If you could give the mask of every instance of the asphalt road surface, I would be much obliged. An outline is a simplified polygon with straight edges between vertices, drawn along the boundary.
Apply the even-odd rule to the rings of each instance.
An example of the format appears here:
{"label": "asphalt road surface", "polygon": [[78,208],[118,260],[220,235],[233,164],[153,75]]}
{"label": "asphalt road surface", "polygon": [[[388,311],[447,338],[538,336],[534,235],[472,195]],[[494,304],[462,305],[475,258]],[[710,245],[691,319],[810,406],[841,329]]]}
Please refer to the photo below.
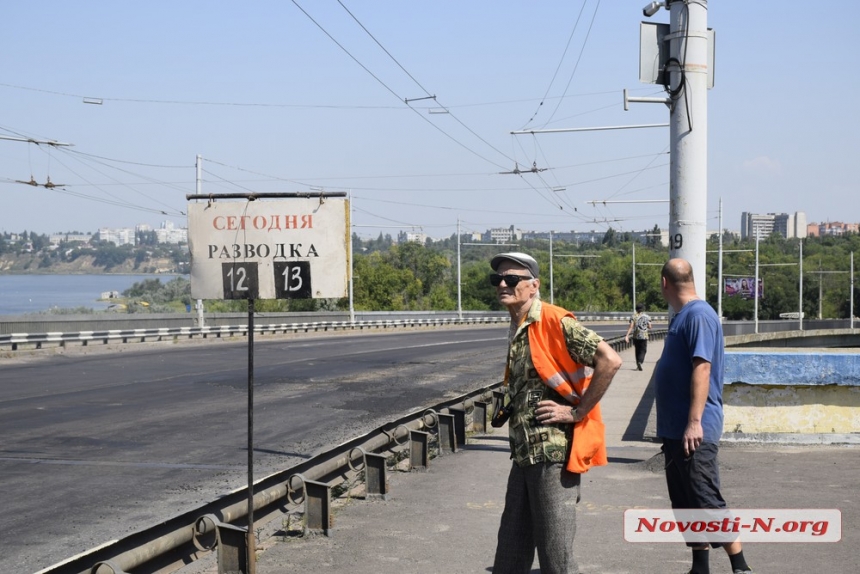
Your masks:
{"label": "asphalt road surface", "polygon": [[[132,344],[99,351],[86,347],[44,357],[0,358],[0,572],[32,573],[110,540],[119,539],[247,485],[247,423],[248,343],[209,339],[176,344]],[[499,381],[503,373],[507,326],[371,333],[318,336],[257,337],[254,350],[254,476],[258,478],[286,468],[403,415]],[[624,326],[598,327],[606,337],[624,333]]]}

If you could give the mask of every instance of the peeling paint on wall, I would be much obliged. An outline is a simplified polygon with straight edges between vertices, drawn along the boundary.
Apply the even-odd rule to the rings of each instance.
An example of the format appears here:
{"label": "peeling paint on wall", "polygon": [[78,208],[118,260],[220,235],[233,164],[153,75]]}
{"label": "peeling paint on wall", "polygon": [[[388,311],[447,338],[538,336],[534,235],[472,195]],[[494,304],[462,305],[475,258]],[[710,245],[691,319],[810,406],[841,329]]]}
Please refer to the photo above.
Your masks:
{"label": "peeling paint on wall", "polygon": [[849,387],[833,385],[816,387],[802,386],[787,387],[783,386],[734,384],[725,386],[723,399],[725,407],[724,431],[731,433],[860,433],[860,387]]}
{"label": "peeling paint on wall", "polygon": [[860,386],[860,354],[855,350],[834,350],[824,349],[813,352],[788,349],[783,351],[727,351],[725,355],[725,383],[741,382],[754,385],[758,384],[799,385],[837,385]]}
{"label": "peeling paint on wall", "polygon": [[752,434],[756,433],[835,434],[860,433],[860,356],[855,349],[821,349],[814,352],[798,349],[770,350],[727,351],[725,357],[725,383],[723,397],[725,407],[724,432]]}

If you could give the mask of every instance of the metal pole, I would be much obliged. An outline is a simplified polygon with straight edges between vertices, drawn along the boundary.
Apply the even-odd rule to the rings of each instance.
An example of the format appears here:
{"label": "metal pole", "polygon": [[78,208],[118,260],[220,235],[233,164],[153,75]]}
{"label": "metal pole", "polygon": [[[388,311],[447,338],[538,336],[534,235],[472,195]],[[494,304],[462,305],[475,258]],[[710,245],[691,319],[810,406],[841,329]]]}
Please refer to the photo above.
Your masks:
{"label": "metal pole", "polygon": [[755,331],[756,335],[759,332],[758,317],[759,289],[759,234],[757,231],[756,236],[755,266],[755,275],[753,288],[754,290],[754,297],[755,307],[754,311]]}
{"label": "metal pole", "polygon": [[254,400],[254,312],[255,302],[253,298],[248,298],[248,305],[248,424],[247,437],[248,441],[247,450],[248,479],[247,496],[247,574],[255,574],[255,565],[256,561],[254,523],[254,474],[253,470],[254,454],[253,428]]}
{"label": "metal pole", "polygon": [[670,208],[669,213],[670,257],[685,258],[692,265],[698,297],[705,300],[706,284],[707,149],[708,117],[707,111],[708,55],[707,0],[689,2],[682,0],[666,0],[670,11],[670,58],[666,68],[669,73],[668,89],[671,101],[670,126]]}
{"label": "metal pole", "polygon": [[823,275],[821,272],[821,261],[819,257],[819,300],[818,319],[821,320],[823,313],[823,307],[822,303],[823,297]]}
{"label": "metal pole", "polygon": [[853,331],[854,325],[853,297],[854,287],[854,253],[852,250],[850,260],[851,264],[850,268],[851,272],[850,287],[850,301],[849,305],[850,321],[850,327]]}
{"label": "metal pole", "polygon": [[636,309],[636,274],[635,276],[636,268],[635,245],[635,239],[633,239],[631,244],[632,246],[632,296],[633,312],[635,315]]}
{"label": "metal pole", "polygon": [[347,226],[348,236],[349,278],[348,288],[349,302],[349,319],[351,324],[355,324],[354,295],[354,290],[353,278],[354,272],[353,249],[352,226],[351,222],[353,209],[352,207],[351,192],[351,188],[348,192],[349,212],[349,220]]}
{"label": "metal pole", "polygon": [[41,145],[46,145],[56,147],[73,146],[74,144],[67,143],[50,140],[41,140],[30,138],[17,137],[4,135],[0,135],[0,140],[13,141],[23,142],[36,144]]}
{"label": "metal pole", "polygon": [[[197,153],[196,160],[196,195],[202,195],[202,156]],[[198,321],[197,327],[205,327],[204,310],[203,299],[197,299],[196,306]]]}
{"label": "metal pole", "polygon": [[803,331],[803,256],[802,239],[800,239],[799,246],[799,330]]}
{"label": "metal pole", "polygon": [[719,199],[719,235],[718,262],[717,305],[717,313],[721,322],[723,320],[722,303],[722,297],[724,289],[723,280],[723,229],[722,218],[723,214],[722,205],[722,198]]}
{"label": "metal pole", "polygon": [[[530,130],[518,130],[509,132],[512,135],[528,135],[554,133],[565,133],[576,132],[597,131],[648,128],[666,127],[670,124],[642,124],[638,125],[601,126],[593,127],[569,128]],[[630,101],[650,101],[662,103],[663,99],[656,98],[652,100],[636,99],[627,99]]]}
{"label": "metal pole", "polygon": [[457,299],[458,318],[462,321],[461,283],[461,255],[460,251],[461,247],[461,240],[460,219],[458,215],[457,224]]}
{"label": "metal pole", "polygon": [[549,233],[549,249],[550,285],[550,304],[554,304],[554,285],[553,252],[553,243],[552,230]]}

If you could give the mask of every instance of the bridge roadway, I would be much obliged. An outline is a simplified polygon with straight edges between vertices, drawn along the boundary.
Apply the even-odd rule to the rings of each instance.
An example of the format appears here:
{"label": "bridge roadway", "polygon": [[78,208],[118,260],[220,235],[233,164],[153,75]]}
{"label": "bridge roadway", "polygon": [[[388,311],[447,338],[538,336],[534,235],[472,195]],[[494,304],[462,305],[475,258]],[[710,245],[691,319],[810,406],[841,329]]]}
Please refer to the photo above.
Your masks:
{"label": "bridge roadway", "polygon": [[[200,339],[181,343],[71,348],[61,351],[27,353],[0,360],[0,573],[32,573],[110,540],[122,537],[247,485],[247,343]],[[321,336],[296,335],[260,338],[255,343],[255,477],[260,477],[288,467],[316,453],[421,407],[495,383],[500,378],[505,346],[505,326],[353,334],[346,332]],[[607,337],[623,334],[625,326],[595,325]]]}
{"label": "bridge roadway", "polygon": [[[391,473],[388,499],[368,502],[355,498],[335,507],[333,535],[291,539],[278,532],[279,524],[259,546],[256,574],[323,572],[330,574],[473,574],[491,571],[510,462],[506,428],[471,438],[461,451],[433,459],[427,472]],[[610,464],[590,470],[582,479],[582,498],[577,511],[576,555],[582,572],[589,574],[639,574],[680,573],[689,570],[690,552],[680,543],[632,543],[624,540],[623,513],[628,508],[669,508],[659,446],[649,438],[654,436],[653,392],[649,378],[662,349],[662,341],[651,341],[644,372],[636,371],[632,348],[621,353],[625,363],[602,401]],[[722,488],[731,507],[738,509],[837,509],[841,511],[842,540],[834,543],[747,543],[744,550],[749,563],[757,574],[804,574],[813,572],[856,574],[860,544],[860,498],[857,494],[857,478],[860,473],[860,450],[855,446],[826,446],[744,445],[723,443],[720,453]],[[182,568],[177,574],[217,574],[217,565],[210,558]],[[711,573],[730,572],[729,562],[722,549],[711,552]],[[536,559],[531,574],[540,572]],[[803,519],[815,518],[810,510]]]}

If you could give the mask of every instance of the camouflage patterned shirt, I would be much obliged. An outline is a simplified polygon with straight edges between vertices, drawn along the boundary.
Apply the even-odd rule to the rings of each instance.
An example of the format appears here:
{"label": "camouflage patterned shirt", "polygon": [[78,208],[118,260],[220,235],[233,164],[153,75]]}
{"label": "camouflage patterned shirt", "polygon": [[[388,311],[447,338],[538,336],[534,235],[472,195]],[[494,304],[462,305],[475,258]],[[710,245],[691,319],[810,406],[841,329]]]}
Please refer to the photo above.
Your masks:
{"label": "camouflage patterned shirt", "polygon": [[[525,320],[518,328],[510,343],[508,358],[508,398],[513,405],[514,411],[508,422],[511,457],[519,467],[523,467],[543,462],[566,462],[569,450],[573,424],[559,424],[541,425],[535,420],[534,411],[536,404],[542,400],[551,400],[565,405],[565,399],[555,391],[546,386],[538,374],[532,361],[528,335],[528,325],[540,319],[541,307],[540,299],[534,301]],[[594,332],[584,327],[575,319],[567,317],[562,320],[563,332],[570,355],[578,363],[592,368],[598,343],[603,339]]]}

